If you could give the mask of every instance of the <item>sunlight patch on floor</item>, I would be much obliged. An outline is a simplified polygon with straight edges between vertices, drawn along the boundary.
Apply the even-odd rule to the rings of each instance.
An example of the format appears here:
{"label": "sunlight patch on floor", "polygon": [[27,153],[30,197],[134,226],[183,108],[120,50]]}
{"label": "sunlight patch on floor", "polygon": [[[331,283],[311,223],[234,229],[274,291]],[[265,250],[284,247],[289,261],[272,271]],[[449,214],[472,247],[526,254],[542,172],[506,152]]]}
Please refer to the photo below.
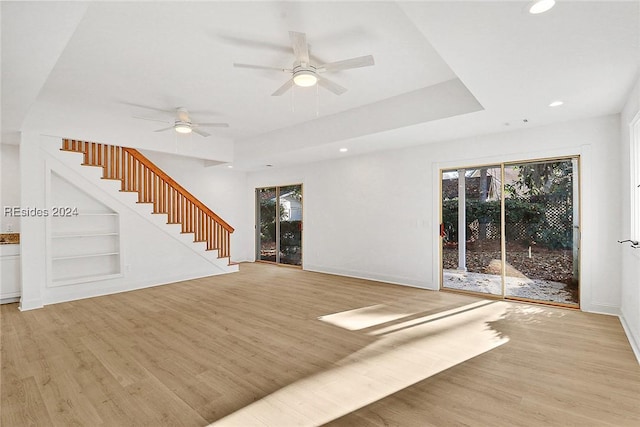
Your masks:
{"label": "sunlight patch on floor", "polygon": [[379,304],[327,315],[317,318],[320,320],[339,327],[349,330],[357,330],[369,328],[384,323],[403,318],[412,314],[411,312],[400,312],[386,305]]}
{"label": "sunlight patch on floor", "polygon": [[[508,339],[491,328],[491,323],[504,318],[510,303],[499,301],[482,301],[445,312],[413,319],[407,324],[394,325],[392,329],[379,336],[380,331],[374,332],[379,337],[377,341],[337,362],[334,367],[297,381],[247,406],[212,424],[222,426],[321,425],[390,395],[438,373],[506,343]],[[348,326],[352,327],[359,322],[345,322]],[[365,310],[356,314],[356,318],[363,313],[373,313]],[[340,316],[331,318],[334,322]]]}

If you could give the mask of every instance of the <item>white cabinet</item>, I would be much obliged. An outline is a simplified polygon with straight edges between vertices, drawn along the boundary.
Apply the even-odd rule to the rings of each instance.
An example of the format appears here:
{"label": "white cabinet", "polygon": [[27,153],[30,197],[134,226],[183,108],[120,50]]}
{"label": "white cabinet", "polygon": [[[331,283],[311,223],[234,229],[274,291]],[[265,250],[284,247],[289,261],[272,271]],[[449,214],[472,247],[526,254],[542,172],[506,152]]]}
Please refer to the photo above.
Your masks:
{"label": "white cabinet", "polygon": [[20,269],[20,244],[8,244],[6,245],[0,245],[0,303],[6,303],[18,301],[21,294]]}

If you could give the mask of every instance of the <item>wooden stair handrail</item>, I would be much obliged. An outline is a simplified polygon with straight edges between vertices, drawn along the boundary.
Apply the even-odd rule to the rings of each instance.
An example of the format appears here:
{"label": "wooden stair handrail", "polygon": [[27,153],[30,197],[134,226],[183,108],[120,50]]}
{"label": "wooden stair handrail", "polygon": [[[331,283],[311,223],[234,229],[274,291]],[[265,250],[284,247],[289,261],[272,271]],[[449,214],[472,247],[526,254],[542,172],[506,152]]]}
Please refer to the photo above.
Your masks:
{"label": "wooden stair handrail", "polygon": [[234,228],[227,223],[183,187],[174,180],[162,170],[137,150],[135,149],[123,147],[123,151],[127,152],[146,166],[177,190],[186,198],[195,205],[218,222],[224,228],[230,233],[234,233]]}
{"label": "wooden stair handrail", "polygon": [[194,242],[206,242],[207,250],[218,250],[218,258],[230,258],[230,236],[234,229],[194,196],[136,149],[92,142],[67,139],[63,139],[61,150],[80,153],[84,155],[83,165],[101,167],[103,171],[102,179],[116,179],[121,181],[121,191],[138,192],[138,203],[153,203],[153,213],[166,214],[168,223],[181,224],[183,233],[194,233]]}

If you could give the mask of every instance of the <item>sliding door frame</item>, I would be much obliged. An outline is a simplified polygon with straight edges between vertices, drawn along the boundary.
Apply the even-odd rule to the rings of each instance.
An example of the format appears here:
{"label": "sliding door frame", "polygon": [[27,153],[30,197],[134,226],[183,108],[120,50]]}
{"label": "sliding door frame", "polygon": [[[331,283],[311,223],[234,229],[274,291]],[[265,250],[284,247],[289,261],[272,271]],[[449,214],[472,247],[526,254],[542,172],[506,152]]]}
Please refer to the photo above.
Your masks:
{"label": "sliding door frame", "polygon": [[[437,167],[438,185],[437,202],[438,216],[438,224],[443,224],[443,172],[454,170],[480,169],[485,167],[500,166],[500,173],[501,179],[500,188],[501,222],[500,226],[501,244],[501,274],[502,294],[499,295],[468,290],[453,289],[444,287],[443,248],[441,235],[437,240],[438,278],[438,289],[443,291],[474,295],[490,299],[509,300],[534,303],[576,309],[581,309],[583,289],[582,259],[583,255],[582,244],[582,195],[582,153],[545,157],[517,159],[489,162],[462,166],[458,163],[451,162],[451,166],[439,164],[433,164]],[[507,256],[506,245],[506,224],[505,193],[504,189],[505,181],[505,170],[507,166],[569,160],[575,168],[573,180],[573,187],[574,191],[573,198],[574,203],[573,212],[578,214],[578,235],[573,240],[578,246],[577,268],[578,280],[578,304],[569,304],[550,301],[544,301],[506,295],[506,260]]]}
{"label": "sliding door frame", "polygon": [[[272,264],[289,267],[302,269],[303,265],[304,253],[303,247],[304,237],[304,188],[303,183],[294,183],[296,184],[277,185],[261,187],[256,187],[254,191],[255,209],[255,224],[254,228],[255,246],[255,258],[256,262]],[[281,211],[279,200],[281,195],[281,188],[286,187],[292,187],[299,186],[302,197],[301,210],[301,219],[300,242],[301,258],[300,265],[282,263],[280,259],[281,239],[280,235],[281,227],[281,223],[280,219]],[[275,188],[275,235],[276,239],[275,256],[275,261],[264,260],[260,259],[261,246],[260,229],[260,208],[259,191],[265,189],[271,188]]]}

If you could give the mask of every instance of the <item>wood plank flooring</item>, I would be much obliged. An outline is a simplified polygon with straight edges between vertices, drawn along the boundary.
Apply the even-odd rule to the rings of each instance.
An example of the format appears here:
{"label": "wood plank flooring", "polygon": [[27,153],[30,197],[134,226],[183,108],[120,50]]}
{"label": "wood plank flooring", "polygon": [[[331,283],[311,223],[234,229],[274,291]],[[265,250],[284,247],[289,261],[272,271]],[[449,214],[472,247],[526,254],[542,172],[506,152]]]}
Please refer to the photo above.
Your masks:
{"label": "wood plank flooring", "polygon": [[263,264],[241,264],[239,273],[172,284],[143,290],[49,306],[39,310],[19,312],[15,303],[0,307],[1,335],[0,420],[2,426],[175,426],[236,425],[437,426],[538,426],[543,425],[640,426],[640,369],[617,318],[564,309],[499,301],[486,301],[470,296],[428,291]]}

